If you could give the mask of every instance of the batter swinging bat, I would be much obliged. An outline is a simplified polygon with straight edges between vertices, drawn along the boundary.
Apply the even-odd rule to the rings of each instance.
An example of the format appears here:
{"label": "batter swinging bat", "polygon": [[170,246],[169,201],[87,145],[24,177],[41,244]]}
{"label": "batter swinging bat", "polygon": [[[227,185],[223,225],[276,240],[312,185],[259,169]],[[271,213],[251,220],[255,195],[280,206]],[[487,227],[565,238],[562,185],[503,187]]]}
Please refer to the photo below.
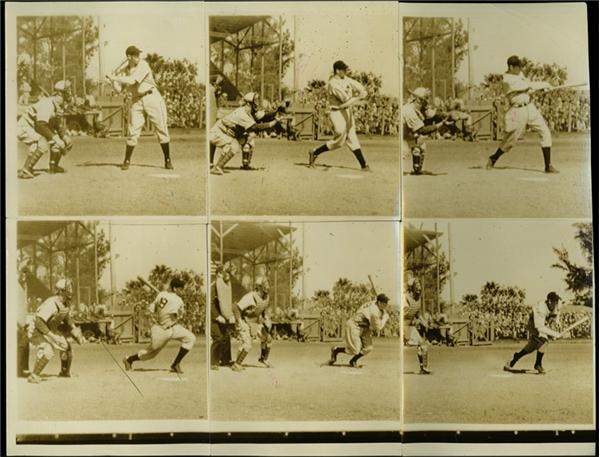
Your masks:
{"label": "batter swinging bat", "polygon": [[148,281],[143,278],[140,276],[138,276],[137,279],[150,288],[155,292],[158,294],[160,292],[157,287],[156,287]]}
{"label": "batter swinging bat", "polygon": [[569,331],[575,328],[588,320],[590,318],[587,316],[583,318],[574,323],[561,332],[560,335],[561,338],[565,336]]}
{"label": "batter swinging bat", "polygon": [[546,88],[535,89],[534,91],[548,90],[549,91],[563,89],[579,87],[588,86],[588,83],[580,83],[578,84],[571,84],[555,86],[550,87]]}

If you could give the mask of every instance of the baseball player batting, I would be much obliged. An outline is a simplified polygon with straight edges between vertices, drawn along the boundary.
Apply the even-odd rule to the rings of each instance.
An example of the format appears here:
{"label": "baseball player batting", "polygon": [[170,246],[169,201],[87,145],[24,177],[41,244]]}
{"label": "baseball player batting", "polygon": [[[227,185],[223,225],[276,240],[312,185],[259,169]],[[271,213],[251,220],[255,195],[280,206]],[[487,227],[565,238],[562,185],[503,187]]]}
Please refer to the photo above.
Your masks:
{"label": "baseball player batting", "polygon": [[35,177],[34,168],[38,161],[46,152],[50,152],[49,173],[64,173],[65,169],[59,166],[60,159],[72,148],[72,141],[62,126],[60,117],[65,106],[72,98],[69,81],[58,81],[54,87],[54,95],[41,97],[36,103],[30,106],[17,122],[17,138],[29,148],[29,152],[23,167],[18,173],[18,179],[30,179]]}
{"label": "baseball player batting", "polygon": [[485,168],[492,169],[501,156],[512,149],[517,141],[525,132],[528,127],[539,135],[542,150],[546,173],[559,173],[551,164],[551,152],[552,140],[550,131],[543,117],[531,100],[530,91],[551,88],[550,84],[546,82],[532,82],[522,74],[522,60],[517,56],[513,55],[507,59],[508,70],[503,76],[503,83],[505,94],[510,106],[505,115],[505,133],[502,142],[495,153],[489,158]]}
{"label": "baseball player batting", "polygon": [[183,372],[180,366],[181,361],[193,347],[196,339],[195,335],[183,326],[177,323],[179,316],[183,311],[184,307],[183,301],[178,294],[185,285],[181,279],[177,278],[172,278],[169,286],[170,290],[159,292],[154,301],[150,304],[149,309],[152,314],[153,322],[151,329],[151,341],[149,345],[135,354],[132,355],[122,360],[126,370],[131,370],[134,362],[150,360],[158,355],[167,344],[171,340],[181,341],[181,346],[177,355],[170,367],[170,371],[181,374]]}
{"label": "baseball player batting", "polygon": [[364,158],[356,132],[356,126],[352,106],[365,99],[368,94],[362,84],[346,75],[348,67],[343,61],[339,60],[332,65],[334,74],[327,83],[326,89],[331,110],[329,115],[334,131],[334,138],[317,148],[310,150],[308,154],[308,164],[312,169],[318,156],[328,151],[337,149],[346,144],[358,161],[362,171],[371,171]]}
{"label": "baseball player batting", "polygon": [[139,138],[147,115],[154,128],[164,156],[164,167],[170,170],[174,168],[170,156],[170,139],[168,129],[166,104],[156,85],[152,71],[146,61],[140,58],[141,50],[134,46],[130,46],[126,49],[127,65],[120,73],[106,76],[109,80],[125,86],[131,99],[131,104],[128,119],[128,132],[126,142],[126,148],[124,161],[121,168],[128,171],[132,155]]}

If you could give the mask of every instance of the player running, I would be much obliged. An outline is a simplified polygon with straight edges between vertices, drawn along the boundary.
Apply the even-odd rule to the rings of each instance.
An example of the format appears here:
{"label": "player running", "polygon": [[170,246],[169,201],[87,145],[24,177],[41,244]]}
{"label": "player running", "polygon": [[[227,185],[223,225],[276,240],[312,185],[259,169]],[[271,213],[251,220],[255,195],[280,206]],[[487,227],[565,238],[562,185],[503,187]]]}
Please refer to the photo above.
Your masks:
{"label": "player running", "polygon": [[338,354],[345,353],[351,355],[349,365],[354,368],[361,368],[357,364],[358,360],[372,351],[373,347],[372,338],[373,333],[381,331],[386,324],[389,318],[389,314],[387,310],[389,299],[385,294],[378,294],[375,300],[369,302],[361,306],[355,313],[346,323],[343,336],[345,345],[332,347],[330,359],[327,365],[335,365]]}
{"label": "player running", "polygon": [[54,87],[54,95],[40,98],[36,103],[32,104],[17,122],[17,139],[29,147],[29,152],[23,167],[18,173],[18,179],[30,179],[35,177],[34,168],[38,161],[46,152],[50,152],[49,168],[48,172],[52,174],[65,172],[64,168],[59,166],[60,159],[72,148],[72,141],[61,124],[61,116],[65,106],[72,98],[69,81],[58,81]]}
{"label": "player running", "polygon": [[509,152],[514,146],[517,141],[525,132],[527,127],[539,135],[544,161],[546,173],[559,173],[551,164],[551,150],[552,142],[551,133],[543,117],[531,100],[530,93],[535,90],[552,88],[548,82],[532,82],[522,74],[522,63],[518,56],[513,55],[507,59],[508,70],[503,76],[503,85],[506,97],[510,105],[509,109],[506,111],[504,120],[505,132],[502,142],[495,153],[489,158],[485,168],[492,169],[503,154]]}
{"label": "player running", "polygon": [[44,301],[37,310],[32,322],[28,325],[28,334],[31,344],[37,347],[36,361],[33,369],[27,381],[31,383],[39,383],[41,379],[41,374],[48,362],[53,358],[55,351],[59,351],[61,362],[61,370],[58,377],[70,377],[70,370],[73,357],[71,343],[67,340],[68,336],[74,337],[79,344],[83,344],[85,340],[82,335],[80,328],[75,325],[70,315],[70,302],[72,295],[70,282],[61,278],[55,285],[56,293]]}
{"label": "player running", "polygon": [[110,80],[126,86],[131,102],[128,119],[128,130],[124,162],[121,166],[122,170],[128,170],[130,165],[132,155],[147,117],[153,125],[164,156],[164,167],[170,170],[174,168],[170,156],[170,138],[168,130],[167,111],[165,102],[157,87],[152,71],[146,61],[140,58],[141,50],[134,46],[129,46],[125,51],[128,62],[121,75],[107,75],[106,77]]}
{"label": "player running", "polygon": [[542,363],[545,351],[546,344],[549,338],[560,338],[561,334],[548,326],[558,320],[560,297],[554,292],[549,292],[545,301],[537,303],[530,309],[528,326],[529,338],[525,347],[520,351],[514,354],[512,360],[504,366],[504,371],[512,371],[515,365],[522,357],[537,350],[534,368],[540,375],[545,373]]}
{"label": "player running", "polygon": [[240,371],[244,369],[242,364],[252,347],[252,339],[249,321],[253,319],[260,319],[261,331],[260,335],[261,343],[261,353],[258,361],[267,367],[272,367],[268,361],[271,346],[272,338],[270,334],[271,329],[270,320],[265,321],[265,314],[269,301],[269,284],[267,279],[259,276],[255,281],[254,290],[244,295],[234,307],[234,313],[236,317],[236,331],[240,344],[239,353],[232,367],[233,371]]}
{"label": "player running", "polygon": [[242,147],[241,143],[246,141],[249,133],[272,128],[276,126],[279,121],[277,117],[268,122],[259,122],[260,118],[258,103],[259,103],[259,98],[257,94],[252,91],[243,96],[243,105],[233,111],[217,121],[209,131],[210,151],[210,156],[214,157],[218,149],[220,151],[220,155],[216,163],[211,169],[211,173],[215,175],[223,175],[226,164],[238,153],[242,151]]}
{"label": "player running", "polygon": [[317,148],[310,150],[308,154],[308,167],[313,167],[318,156],[327,151],[338,149],[345,143],[361,165],[361,170],[367,172],[371,171],[364,158],[356,132],[356,125],[353,113],[352,106],[367,98],[368,93],[361,83],[347,76],[348,67],[343,61],[339,60],[333,64],[333,75],[327,83],[326,90],[331,111],[329,115],[334,131],[334,138]]}
{"label": "player running", "polygon": [[180,279],[176,277],[170,280],[169,291],[161,291],[150,305],[149,309],[152,315],[153,323],[151,330],[151,341],[149,346],[122,360],[126,370],[131,370],[133,362],[150,360],[158,355],[170,340],[181,341],[181,345],[178,353],[170,367],[170,371],[181,374],[183,372],[180,366],[182,360],[192,348],[196,339],[195,335],[177,322],[185,307],[183,301],[179,295],[186,284]]}

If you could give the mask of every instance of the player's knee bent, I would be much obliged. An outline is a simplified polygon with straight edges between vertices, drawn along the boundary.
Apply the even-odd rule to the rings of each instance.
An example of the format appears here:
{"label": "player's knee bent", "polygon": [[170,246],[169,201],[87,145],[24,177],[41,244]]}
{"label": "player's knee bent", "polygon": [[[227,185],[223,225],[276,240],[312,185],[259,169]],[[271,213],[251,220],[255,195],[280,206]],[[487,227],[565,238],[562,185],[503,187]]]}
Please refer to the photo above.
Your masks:
{"label": "player's knee bent", "polygon": [[363,347],[361,351],[360,351],[362,355],[366,355],[372,352],[373,348],[372,344],[371,346],[367,346]]}
{"label": "player's knee bent", "polygon": [[48,343],[42,343],[38,348],[37,354],[37,358],[39,359],[44,358],[48,360],[52,359],[54,355],[54,350],[50,344]]}
{"label": "player's knee bent", "polygon": [[181,347],[185,349],[190,350],[192,349],[196,341],[196,337],[191,331],[188,335],[184,336],[183,340],[182,341]]}

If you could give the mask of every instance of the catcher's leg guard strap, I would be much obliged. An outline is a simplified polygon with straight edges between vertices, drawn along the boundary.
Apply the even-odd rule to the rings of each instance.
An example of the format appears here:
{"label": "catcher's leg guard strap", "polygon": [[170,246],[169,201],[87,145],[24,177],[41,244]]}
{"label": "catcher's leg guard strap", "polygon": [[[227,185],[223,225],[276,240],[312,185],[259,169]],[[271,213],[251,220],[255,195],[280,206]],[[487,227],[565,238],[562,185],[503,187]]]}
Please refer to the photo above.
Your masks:
{"label": "catcher's leg guard strap", "polygon": [[216,165],[218,167],[222,169],[223,169],[228,162],[232,159],[235,154],[234,150],[230,148],[223,150]]}
{"label": "catcher's leg guard strap", "polygon": [[70,347],[70,344],[69,347],[67,351],[63,351],[60,356],[61,360],[61,374],[66,374],[66,375],[70,374],[70,370],[72,363],[73,358],[71,345]]}
{"label": "catcher's leg guard strap", "polygon": [[49,361],[49,359],[45,357],[38,357],[36,360],[34,367],[33,372],[35,375],[39,376]]}
{"label": "catcher's leg guard strap", "polygon": [[43,155],[44,154],[44,150],[38,147],[35,151],[29,153],[26,159],[26,161],[23,168],[29,170],[33,170],[34,167]]}
{"label": "catcher's leg guard strap", "polygon": [[247,351],[242,349],[239,353],[236,360],[236,363],[240,365],[242,364],[248,353]]}
{"label": "catcher's leg guard strap", "polygon": [[242,154],[242,163],[243,167],[248,168],[250,167],[251,162],[253,154],[253,151],[251,150],[247,151],[243,151]]}
{"label": "catcher's leg guard strap", "polygon": [[424,160],[424,156],[425,154],[423,149],[417,146],[413,148],[411,152],[412,158],[413,168],[413,172],[417,174],[421,173],[423,169]]}

